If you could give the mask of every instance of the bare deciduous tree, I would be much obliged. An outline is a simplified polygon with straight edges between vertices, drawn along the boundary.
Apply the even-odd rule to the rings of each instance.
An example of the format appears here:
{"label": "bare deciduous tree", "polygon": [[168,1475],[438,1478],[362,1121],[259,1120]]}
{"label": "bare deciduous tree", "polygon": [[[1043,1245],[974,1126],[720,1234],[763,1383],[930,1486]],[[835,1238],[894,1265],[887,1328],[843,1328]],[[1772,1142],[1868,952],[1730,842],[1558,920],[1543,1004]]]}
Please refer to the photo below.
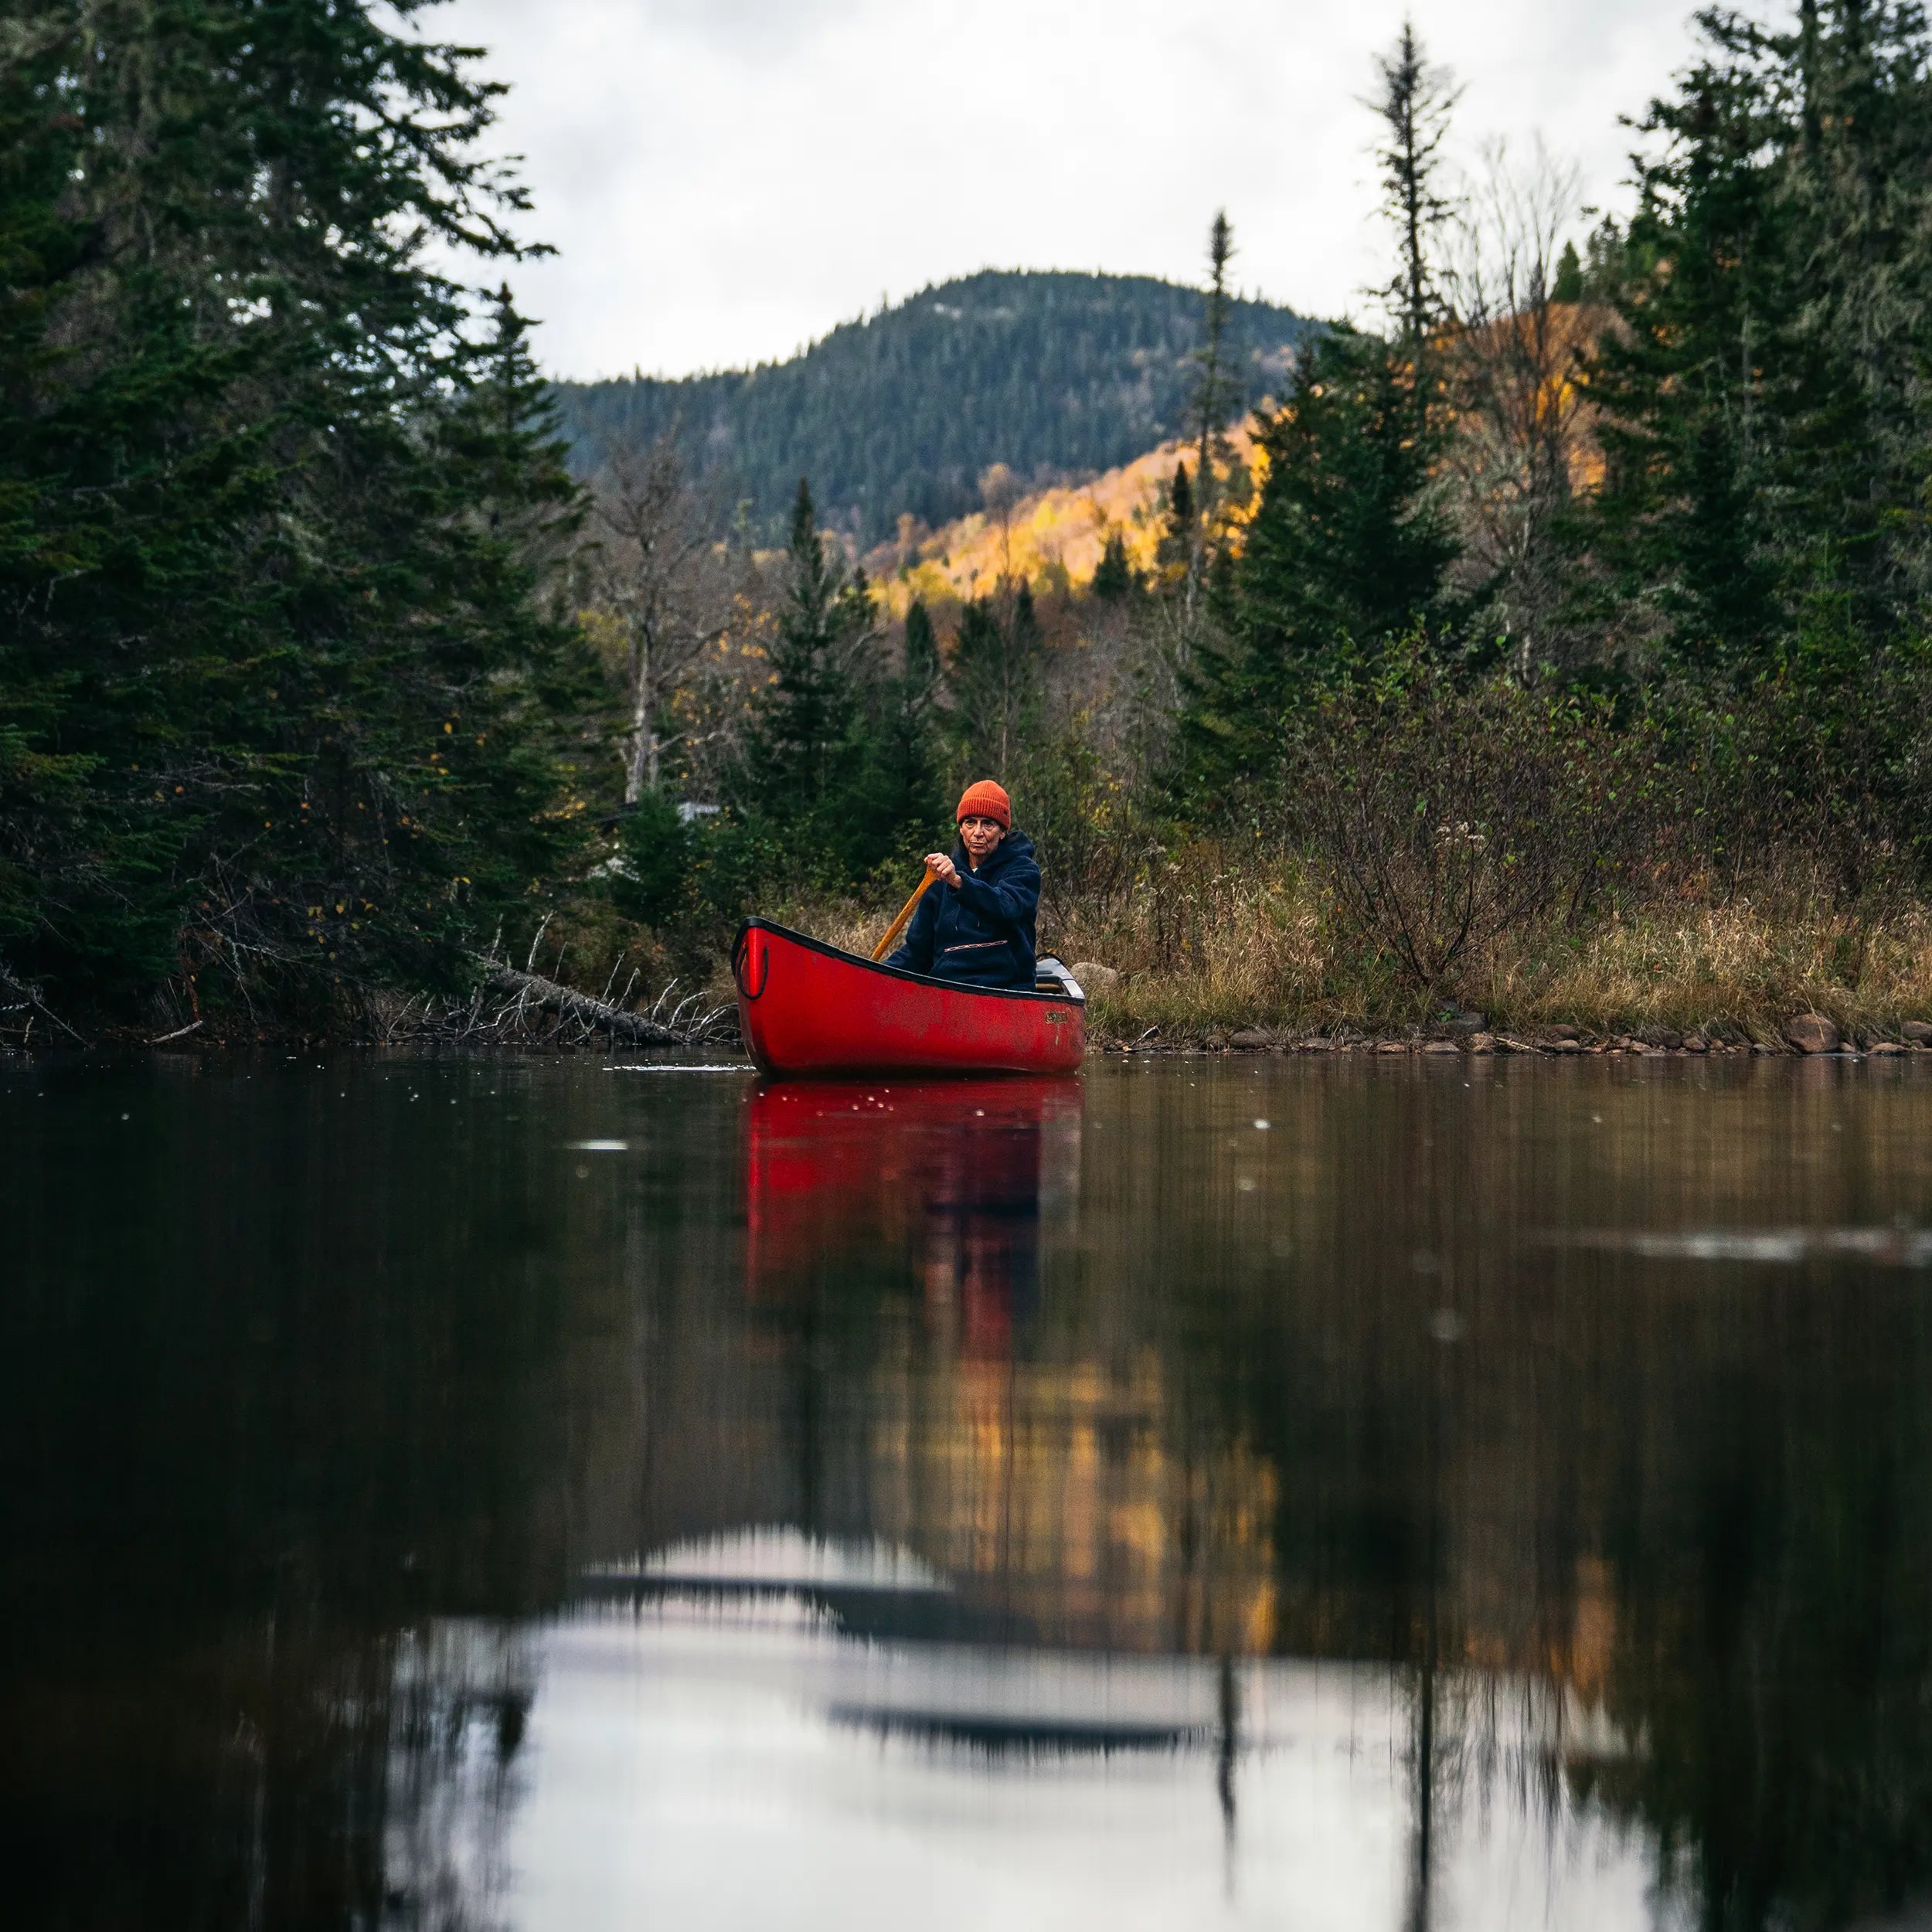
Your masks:
{"label": "bare deciduous tree", "polygon": [[1552,157],[1539,141],[1526,164],[1517,164],[1501,142],[1486,149],[1485,170],[1464,215],[1450,289],[1458,322],[1449,360],[1458,425],[1448,454],[1465,549],[1461,570],[1469,588],[1488,588],[1518,674],[1562,653],[1555,629],[1561,592],[1557,524],[1579,482],[1588,451],[1587,400],[1577,369],[1599,318],[1579,306],[1553,300],[1557,260],[1565,233],[1583,214],[1575,165]]}
{"label": "bare deciduous tree", "polygon": [[686,732],[664,730],[672,706],[714,663],[732,625],[737,570],[730,549],[717,536],[716,506],[692,483],[674,443],[661,438],[645,447],[617,446],[608,449],[593,491],[596,517],[605,537],[591,558],[593,597],[622,633],[630,723],[624,747],[624,801],[629,804],[661,782],[664,755],[685,739]]}
{"label": "bare deciduous tree", "polygon": [[997,525],[1000,532],[1002,565],[1000,585],[1002,594],[1009,594],[1014,579],[1012,555],[1012,519],[1022,494],[1018,481],[1006,463],[995,462],[982,474],[978,484],[983,505],[988,519]]}

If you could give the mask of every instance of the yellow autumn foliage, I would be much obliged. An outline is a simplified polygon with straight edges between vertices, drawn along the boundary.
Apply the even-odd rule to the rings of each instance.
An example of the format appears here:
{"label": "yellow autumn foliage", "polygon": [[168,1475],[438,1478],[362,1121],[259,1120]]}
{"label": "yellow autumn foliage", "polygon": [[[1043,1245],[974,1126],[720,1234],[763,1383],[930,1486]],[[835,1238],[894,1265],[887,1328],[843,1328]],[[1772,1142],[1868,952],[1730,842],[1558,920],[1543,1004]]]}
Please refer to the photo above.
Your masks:
{"label": "yellow autumn foliage", "polygon": [[[1198,453],[1193,442],[1168,441],[1122,467],[1079,485],[1056,485],[1018,498],[1005,516],[980,512],[926,532],[909,517],[896,541],[877,546],[863,561],[892,616],[901,617],[915,596],[934,606],[961,602],[992,592],[1003,576],[1060,593],[1083,589],[1091,581],[1112,532],[1121,535],[1129,562],[1139,573],[1151,574],[1165,513],[1166,500],[1177,463],[1186,462],[1192,478]],[[1514,443],[1553,429],[1564,448],[1572,486],[1580,494],[1598,487],[1604,471],[1594,414],[1578,371],[1613,317],[1600,308],[1552,303],[1534,319],[1509,317],[1459,336],[1446,334],[1441,345],[1452,354],[1471,348],[1488,368],[1492,405],[1498,404],[1509,423],[1512,452],[1485,450],[1497,436],[1496,408],[1473,410],[1460,421],[1458,445],[1447,461],[1452,471],[1483,471],[1493,487],[1495,471],[1513,451]],[[1254,417],[1229,432],[1225,440],[1230,461],[1220,470],[1233,478],[1239,499],[1229,517],[1237,529],[1251,512],[1264,471],[1266,457],[1254,434]]]}
{"label": "yellow autumn foliage", "polygon": [[[1129,464],[1080,485],[1055,486],[1019,498],[1005,518],[979,512],[925,535],[907,522],[898,542],[882,545],[864,560],[867,570],[893,615],[901,617],[915,596],[933,605],[961,602],[992,592],[1003,576],[1060,592],[1083,587],[1092,580],[1111,533],[1120,532],[1131,564],[1142,573],[1152,571],[1175,466],[1185,461],[1192,477],[1197,452],[1193,444],[1170,440]],[[1232,474],[1246,495],[1232,512],[1237,522],[1249,511],[1263,460],[1249,423],[1228,434]]]}

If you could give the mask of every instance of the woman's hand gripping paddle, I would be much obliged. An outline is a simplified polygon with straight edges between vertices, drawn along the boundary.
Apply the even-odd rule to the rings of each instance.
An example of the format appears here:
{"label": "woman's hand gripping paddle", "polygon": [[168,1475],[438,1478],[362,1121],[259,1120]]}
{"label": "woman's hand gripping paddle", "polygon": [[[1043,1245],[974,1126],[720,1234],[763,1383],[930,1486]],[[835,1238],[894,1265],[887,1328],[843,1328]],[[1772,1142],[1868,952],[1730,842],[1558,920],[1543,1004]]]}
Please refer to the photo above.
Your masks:
{"label": "woman's hand gripping paddle", "polygon": [[923,894],[934,883],[937,875],[928,866],[920,884],[912,893],[875,948],[871,957],[874,961],[882,961],[895,944],[912,917]]}

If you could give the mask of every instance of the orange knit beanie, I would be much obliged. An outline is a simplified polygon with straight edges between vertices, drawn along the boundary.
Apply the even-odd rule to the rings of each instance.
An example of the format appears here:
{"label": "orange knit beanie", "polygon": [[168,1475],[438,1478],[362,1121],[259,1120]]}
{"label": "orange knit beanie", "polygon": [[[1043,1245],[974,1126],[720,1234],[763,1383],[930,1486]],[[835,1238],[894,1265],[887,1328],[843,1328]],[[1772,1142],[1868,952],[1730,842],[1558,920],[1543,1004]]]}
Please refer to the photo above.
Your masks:
{"label": "orange knit beanie", "polygon": [[971,784],[962,794],[955,813],[955,823],[970,817],[983,817],[995,820],[1004,829],[1011,830],[1012,811],[1010,799],[1003,787],[992,780],[981,780]]}

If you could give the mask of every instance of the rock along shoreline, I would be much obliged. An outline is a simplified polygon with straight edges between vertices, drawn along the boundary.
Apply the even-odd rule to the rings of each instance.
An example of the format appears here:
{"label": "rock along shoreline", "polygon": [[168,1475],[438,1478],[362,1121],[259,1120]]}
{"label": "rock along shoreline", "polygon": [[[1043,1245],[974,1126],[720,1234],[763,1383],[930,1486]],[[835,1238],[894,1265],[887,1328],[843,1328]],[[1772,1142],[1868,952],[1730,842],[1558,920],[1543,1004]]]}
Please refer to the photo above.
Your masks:
{"label": "rock along shoreline", "polygon": [[1932,1022],[1909,1021],[1894,1032],[1845,1032],[1823,1015],[1793,1015],[1775,1037],[1737,1026],[1716,1026],[1687,1032],[1650,1026],[1631,1033],[1593,1033],[1577,1026],[1558,1024],[1513,1031],[1469,1028],[1377,1033],[1345,1028],[1311,1032],[1250,1027],[1165,1040],[1152,1029],[1137,1039],[1093,1042],[1092,1051],[1121,1054],[1213,1052],[1284,1055],[1301,1053],[1477,1057],[1699,1057],[1753,1056],[1932,1059]]}

